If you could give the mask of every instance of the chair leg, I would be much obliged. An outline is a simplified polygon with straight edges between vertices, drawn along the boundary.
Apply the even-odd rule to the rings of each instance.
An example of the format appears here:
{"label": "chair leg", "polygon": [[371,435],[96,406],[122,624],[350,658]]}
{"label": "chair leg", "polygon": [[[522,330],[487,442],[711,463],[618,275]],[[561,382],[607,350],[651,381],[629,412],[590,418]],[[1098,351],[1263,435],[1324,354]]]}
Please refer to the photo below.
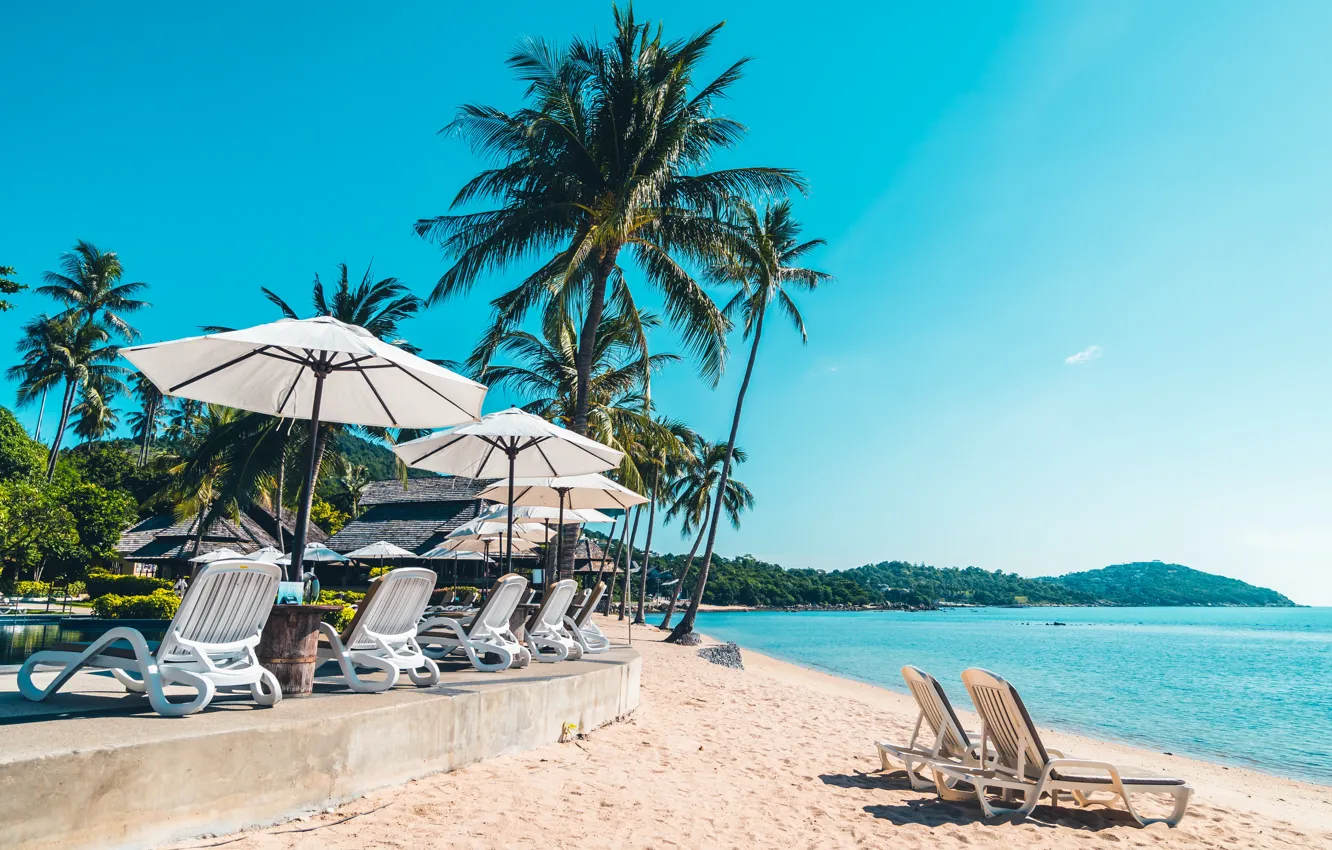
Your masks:
{"label": "chair leg", "polygon": [[[170,669],[160,672],[154,664],[145,674],[144,679],[147,694],[153,708],[162,716],[175,717],[185,716],[200,711],[210,703],[216,692],[216,687],[212,680],[189,671]],[[163,687],[164,682],[179,684],[195,688],[197,693],[193,699],[182,703],[173,703],[168,700]]]}
{"label": "chair leg", "polygon": [[[408,669],[408,674],[413,683],[419,687],[429,687],[438,684],[440,677],[440,672],[435,662],[428,658],[424,658],[420,667]],[[419,671],[425,670],[424,674]]]}
{"label": "chair leg", "polygon": [[270,707],[280,702],[283,696],[278,680],[269,670],[262,669],[259,680],[251,684],[252,697],[259,706]]}

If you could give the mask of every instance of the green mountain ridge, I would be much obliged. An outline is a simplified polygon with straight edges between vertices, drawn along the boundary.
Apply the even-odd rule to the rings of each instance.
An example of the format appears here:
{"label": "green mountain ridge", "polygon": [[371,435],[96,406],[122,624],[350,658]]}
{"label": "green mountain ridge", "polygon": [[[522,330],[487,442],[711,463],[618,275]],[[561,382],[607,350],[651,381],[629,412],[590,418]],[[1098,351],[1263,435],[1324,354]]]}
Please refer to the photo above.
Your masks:
{"label": "green mountain ridge", "polygon": [[1247,607],[1295,607],[1296,603],[1276,591],[1248,584],[1240,580],[1199,571],[1182,565],[1152,561],[1113,565],[1100,569],[1041,579],[1093,598],[1103,604],[1126,606],[1224,606]]}

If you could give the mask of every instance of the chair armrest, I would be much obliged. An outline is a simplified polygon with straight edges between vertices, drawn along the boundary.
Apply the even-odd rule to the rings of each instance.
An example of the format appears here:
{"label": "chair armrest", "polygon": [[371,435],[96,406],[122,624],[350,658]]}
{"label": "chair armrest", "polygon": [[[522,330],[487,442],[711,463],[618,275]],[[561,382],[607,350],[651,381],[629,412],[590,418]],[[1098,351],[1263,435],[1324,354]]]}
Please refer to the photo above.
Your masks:
{"label": "chair armrest", "polygon": [[1102,771],[1108,774],[1114,784],[1122,786],[1122,781],[1117,767],[1111,763],[1092,760],[1059,757],[1052,759],[1047,763],[1045,770],[1047,775],[1072,768]]}

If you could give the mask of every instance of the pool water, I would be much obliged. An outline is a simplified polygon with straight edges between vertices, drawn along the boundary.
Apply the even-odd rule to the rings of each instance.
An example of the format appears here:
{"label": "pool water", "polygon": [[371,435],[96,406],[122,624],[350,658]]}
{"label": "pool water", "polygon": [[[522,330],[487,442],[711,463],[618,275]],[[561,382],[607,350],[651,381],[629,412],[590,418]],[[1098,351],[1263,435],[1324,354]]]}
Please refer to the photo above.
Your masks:
{"label": "pool water", "polygon": [[15,617],[0,617],[0,665],[19,665],[31,654],[59,643],[92,641],[109,629],[118,625],[127,625],[139,629],[149,641],[159,640],[165,631],[166,621],[109,621],[63,617],[58,615],[26,615]]}

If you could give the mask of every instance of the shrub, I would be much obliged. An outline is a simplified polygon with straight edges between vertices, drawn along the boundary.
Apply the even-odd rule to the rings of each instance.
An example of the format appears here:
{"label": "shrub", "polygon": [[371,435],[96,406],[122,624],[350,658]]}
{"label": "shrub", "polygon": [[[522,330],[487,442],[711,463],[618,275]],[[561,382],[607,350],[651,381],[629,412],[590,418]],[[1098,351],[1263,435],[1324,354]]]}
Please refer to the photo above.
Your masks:
{"label": "shrub", "polygon": [[361,592],[342,590],[335,591],[331,590],[321,590],[318,598],[317,603],[327,605],[332,604],[343,603],[353,605],[357,604],[364,599],[365,593]]}
{"label": "shrub", "polygon": [[92,605],[96,617],[108,619],[155,619],[168,620],[174,617],[180,602],[179,598],[169,589],[158,589],[148,595],[138,595],[124,596],[116,594],[105,594],[94,599]]}
{"label": "shrub", "polygon": [[368,577],[373,580],[373,579],[384,575],[391,571],[393,567],[382,566],[380,567],[376,567],[371,570]]}
{"label": "shrub", "polygon": [[450,587],[437,588],[432,593],[432,599],[442,597],[446,592],[451,591],[455,592],[457,596],[461,596],[468,592],[476,593],[479,596],[482,592],[480,588],[469,586],[456,586]]}
{"label": "shrub", "polygon": [[16,596],[23,598],[40,598],[45,599],[51,593],[52,587],[51,583],[38,581],[18,581],[15,585],[14,592]]}
{"label": "shrub", "polygon": [[151,594],[158,590],[171,590],[173,583],[165,579],[128,575],[116,575],[99,568],[89,571],[84,583],[88,594],[95,599],[109,594],[124,596],[142,596]]}
{"label": "shrub", "polygon": [[356,611],[354,607],[348,605],[343,607],[340,611],[327,612],[322,616],[323,621],[331,625],[334,629],[340,633],[348,626],[355,615]]}

